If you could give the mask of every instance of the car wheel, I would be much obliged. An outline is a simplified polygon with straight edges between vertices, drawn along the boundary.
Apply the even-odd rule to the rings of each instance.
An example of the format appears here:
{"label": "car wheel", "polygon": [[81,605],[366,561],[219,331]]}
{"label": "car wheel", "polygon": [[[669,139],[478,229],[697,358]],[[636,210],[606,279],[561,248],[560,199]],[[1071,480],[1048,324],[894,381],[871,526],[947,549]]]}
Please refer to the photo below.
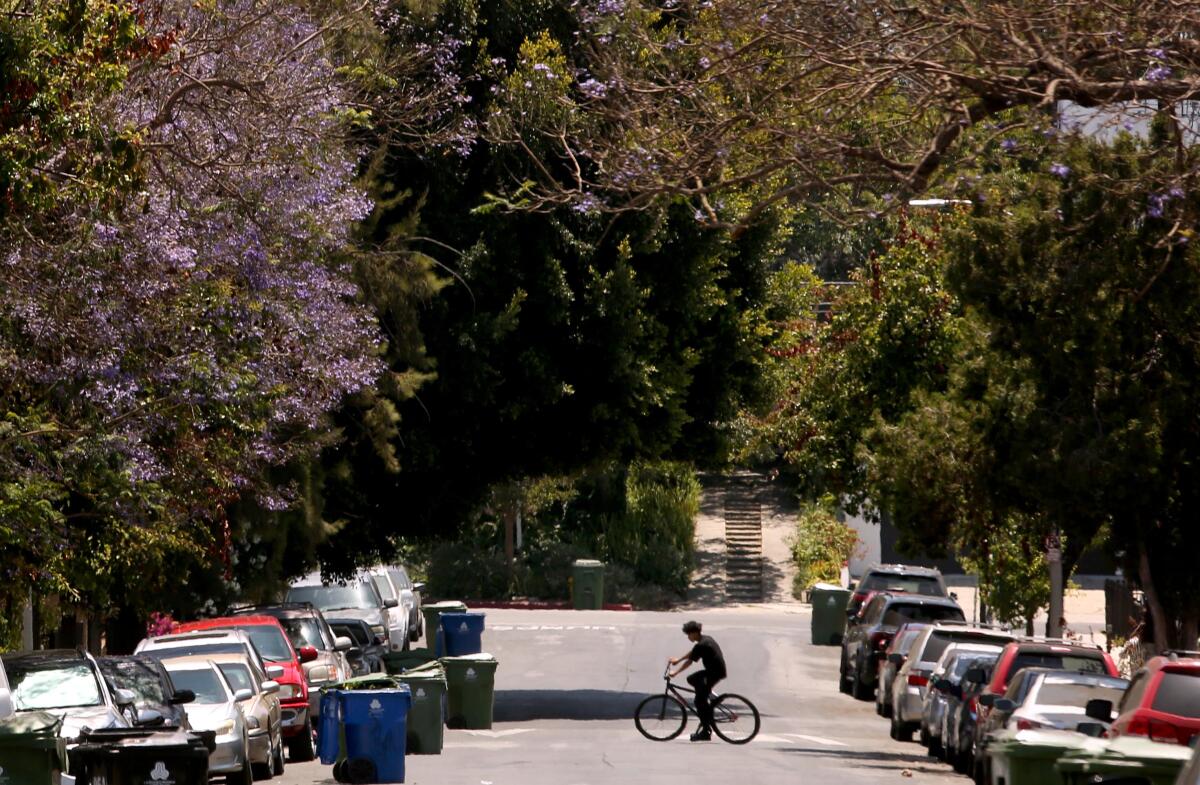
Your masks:
{"label": "car wheel", "polygon": [[921,722],[918,740],[920,745],[928,748],[931,743],[931,739],[927,729],[923,721]]}
{"label": "car wheel", "polygon": [[893,710],[893,715],[891,723],[891,737],[897,741],[908,742],[912,742],[913,731],[912,727],[898,721]]}
{"label": "car wheel", "polygon": [[315,756],[312,733],[300,733],[288,740],[288,755],[292,762],[307,762],[313,760]]}
{"label": "car wheel", "polygon": [[841,662],[839,672],[839,691],[848,695],[851,691],[851,685],[848,676],[848,668],[847,655],[844,646],[841,655]]}
{"label": "car wheel", "polygon": [[243,736],[244,765],[240,773],[236,775],[231,775],[228,779],[231,784],[236,782],[236,785],[252,785],[255,779],[253,766],[250,760],[250,750],[248,737]]}
{"label": "car wheel", "polygon": [[285,767],[284,748],[284,743],[281,737],[276,746],[272,764],[273,774],[277,776],[283,776]]}
{"label": "car wheel", "polygon": [[857,669],[853,679],[853,697],[858,700],[863,701],[868,701],[873,699],[874,695],[874,689],[863,677],[861,669]]}

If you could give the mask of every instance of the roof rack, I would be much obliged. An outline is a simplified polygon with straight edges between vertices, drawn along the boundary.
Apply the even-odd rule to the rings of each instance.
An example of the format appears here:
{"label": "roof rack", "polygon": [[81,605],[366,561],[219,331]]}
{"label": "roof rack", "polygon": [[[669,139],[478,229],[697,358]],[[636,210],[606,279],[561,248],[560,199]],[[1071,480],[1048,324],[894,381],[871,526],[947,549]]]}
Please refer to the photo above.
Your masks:
{"label": "roof rack", "polygon": [[1093,648],[1099,650],[1104,650],[1100,644],[1085,640],[1057,637],[1033,636],[1021,636],[1017,642],[1024,643],[1053,644],[1070,645],[1085,648]]}
{"label": "roof rack", "polygon": [[1180,649],[1167,649],[1162,652],[1162,655],[1173,659],[1188,658],[1200,658],[1200,651]]}
{"label": "roof rack", "polygon": [[263,603],[241,605],[231,605],[228,609],[228,613],[233,614],[246,613],[244,612],[269,608],[275,608],[289,610],[304,610],[308,609],[315,610],[315,606],[310,602],[306,601],[283,602]]}
{"label": "roof rack", "polygon": [[1012,631],[1011,627],[1005,625],[999,624],[976,622],[965,620],[951,620],[939,620],[931,623],[934,626],[951,626],[972,628],[976,628],[986,630],[991,630],[1008,633]]}

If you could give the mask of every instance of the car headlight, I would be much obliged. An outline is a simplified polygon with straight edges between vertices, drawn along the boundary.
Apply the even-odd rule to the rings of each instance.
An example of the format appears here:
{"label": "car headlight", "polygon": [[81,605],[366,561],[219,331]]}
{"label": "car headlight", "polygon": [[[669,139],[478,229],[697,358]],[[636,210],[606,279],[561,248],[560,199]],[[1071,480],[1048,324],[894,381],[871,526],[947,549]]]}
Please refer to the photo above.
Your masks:
{"label": "car headlight", "polygon": [[307,674],[309,684],[312,685],[325,682],[336,678],[336,671],[332,676],[328,665],[322,665],[311,668]]}
{"label": "car headlight", "polygon": [[220,724],[215,730],[217,735],[224,735],[232,733],[236,724],[234,719],[227,719]]}
{"label": "car headlight", "polygon": [[[245,719],[246,724],[249,729],[257,729],[261,726],[258,718],[254,716],[246,716]],[[232,725],[232,720],[230,724]]]}
{"label": "car headlight", "polygon": [[289,699],[299,697],[301,693],[299,685],[288,683],[284,683],[280,685],[279,695],[280,699]]}

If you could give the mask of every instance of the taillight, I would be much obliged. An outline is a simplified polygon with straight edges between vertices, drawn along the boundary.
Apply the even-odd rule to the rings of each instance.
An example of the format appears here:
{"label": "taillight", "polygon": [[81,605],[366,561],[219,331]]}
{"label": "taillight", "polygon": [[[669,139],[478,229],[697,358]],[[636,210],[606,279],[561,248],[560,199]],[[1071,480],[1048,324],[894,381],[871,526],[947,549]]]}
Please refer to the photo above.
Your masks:
{"label": "taillight", "polygon": [[881,651],[887,647],[890,642],[890,637],[887,633],[881,632],[875,632],[870,635],[871,646],[876,649]]}
{"label": "taillight", "polygon": [[1028,730],[1037,729],[1043,727],[1041,723],[1040,723],[1023,718],[1018,718],[1016,725],[1016,730]]}
{"label": "taillight", "polygon": [[1135,717],[1123,732],[1129,735],[1146,737],[1155,742],[1181,744],[1180,729],[1171,723],[1160,720]]}
{"label": "taillight", "polygon": [[927,676],[911,673],[907,676],[907,682],[909,686],[923,687],[927,686],[929,680]]}

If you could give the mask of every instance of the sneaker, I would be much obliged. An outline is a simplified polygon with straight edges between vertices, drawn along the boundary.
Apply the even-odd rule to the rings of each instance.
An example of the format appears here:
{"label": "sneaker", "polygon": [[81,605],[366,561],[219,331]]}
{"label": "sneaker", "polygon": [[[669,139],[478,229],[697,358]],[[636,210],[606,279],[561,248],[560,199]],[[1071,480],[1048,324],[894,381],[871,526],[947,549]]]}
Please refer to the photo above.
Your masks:
{"label": "sneaker", "polygon": [[694,742],[701,741],[707,741],[711,740],[711,732],[705,728],[697,731],[690,736],[690,741]]}

